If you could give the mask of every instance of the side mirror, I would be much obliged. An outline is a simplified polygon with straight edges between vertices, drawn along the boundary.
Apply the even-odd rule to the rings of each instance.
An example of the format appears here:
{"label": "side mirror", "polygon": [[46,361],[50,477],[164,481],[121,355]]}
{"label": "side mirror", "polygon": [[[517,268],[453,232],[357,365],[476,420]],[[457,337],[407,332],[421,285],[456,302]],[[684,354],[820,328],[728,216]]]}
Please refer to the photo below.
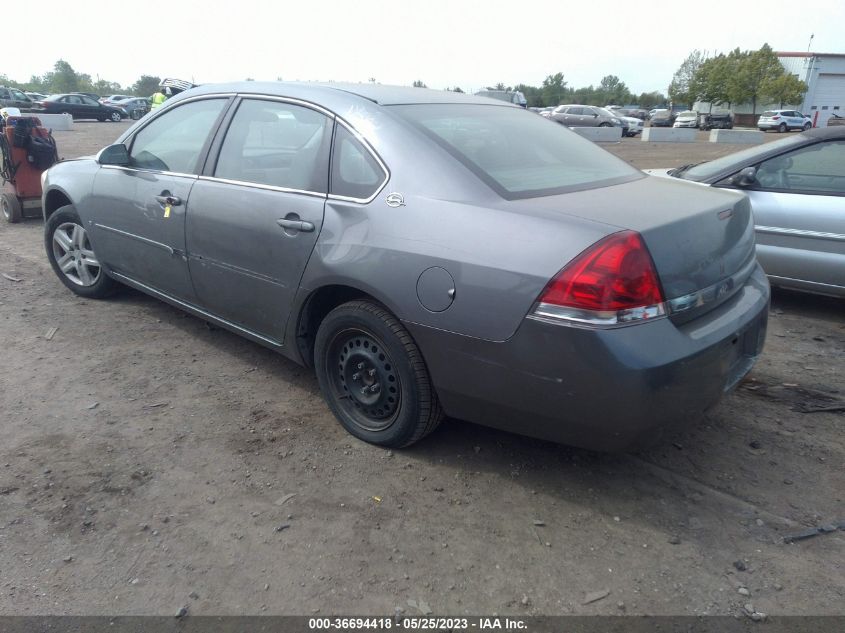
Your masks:
{"label": "side mirror", "polygon": [[123,144],[114,144],[103,149],[96,155],[96,161],[101,165],[127,166],[131,163],[127,147]]}
{"label": "side mirror", "polygon": [[733,185],[739,187],[749,187],[757,184],[756,173],[756,167],[746,167],[730,178],[730,183]]}

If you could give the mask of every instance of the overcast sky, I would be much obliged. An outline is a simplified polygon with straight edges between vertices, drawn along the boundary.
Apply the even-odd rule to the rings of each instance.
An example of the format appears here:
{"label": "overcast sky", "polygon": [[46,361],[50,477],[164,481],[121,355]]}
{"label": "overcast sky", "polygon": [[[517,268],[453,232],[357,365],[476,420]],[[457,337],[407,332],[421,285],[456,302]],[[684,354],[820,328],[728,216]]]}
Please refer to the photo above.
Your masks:
{"label": "overcast sky", "polygon": [[19,20],[31,10],[13,12],[13,26],[4,30],[5,53],[0,71],[19,82],[47,72],[62,57],[79,72],[128,85],[144,74],[182,78],[201,83],[246,79],[275,80],[366,81],[374,77],[379,83],[407,85],[420,78],[432,89],[458,86],[467,91],[498,83],[539,85],[547,75],[562,71],[569,87],[597,84],[604,75],[615,74],[635,93],[656,90],[664,92],[675,70],[691,50],[726,51],[736,47],[756,50],[766,41],[777,51],[806,51],[813,33],[813,51],[845,53],[845,2],[838,0],[744,2],[735,0],[704,0],[700,2],[616,0],[547,1],[339,0],[288,1],[240,0],[194,2],[147,0],[121,2],[48,0],[35,3],[37,18]]}

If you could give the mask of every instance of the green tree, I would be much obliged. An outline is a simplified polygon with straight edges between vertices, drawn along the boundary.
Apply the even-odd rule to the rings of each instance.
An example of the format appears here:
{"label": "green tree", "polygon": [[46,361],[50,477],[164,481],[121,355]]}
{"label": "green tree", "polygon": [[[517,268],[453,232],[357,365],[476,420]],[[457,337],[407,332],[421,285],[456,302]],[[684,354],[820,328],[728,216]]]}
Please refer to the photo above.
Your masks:
{"label": "green tree", "polygon": [[455,86],[452,90],[453,92],[460,93],[464,93],[464,92],[459,86]]}
{"label": "green tree", "polygon": [[427,85],[421,80],[415,80],[413,83],[413,87],[423,88],[427,88]]}
{"label": "green tree", "polygon": [[760,98],[765,96],[764,86],[784,72],[783,67],[774,52],[768,44],[764,44],[758,51],[746,52],[740,57],[733,76],[729,83],[729,91],[734,98],[729,100],[735,103],[752,102],[752,114],[756,114],[757,103]]}
{"label": "green tree", "polygon": [[563,73],[559,72],[555,74],[547,76],[544,80],[542,86],[542,92],[543,102],[547,105],[559,105],[566,93],[565,90],[566,82]]}
{"label": "green tree", "polygon": [[604,102],[599,105],[606,105],[610,104],[623,105],[633,100],[633,96],[624,82],[614,75],[608,75],[603,77],[600,83],[597,96]]}
{"label": "green tree", "polygon": [[806,83],[800,80],[794,75],[787,72],[784,70],[780,75],[766,80],[761,88],[764,95],[774,101],[778,102],[781,108],[786,104],[800,104],[807,89]]}
{"label": "green tree", "polygon": [[668,93],[671,100],[675,103],[683,104],[691,109],[697,96],[697,88],[695,84],[695,74],[701,64],[705,61],[706,57],[704,53],[695,49],[687,57],[675,73],[671,82],[668,88]]}
{"label": "green tree", "polygon": [[736,63],[742,54],[737,50],[729,55],[720,54],[703,62],[696,71],[693,81],[693,91],[698,99],[709,103],[711,113],[712,106],[732,102],[729,88],[731,79],[736,67]]}
{"label": "green tree", "polygon": [[159,76],[141,75],[139,79],[131,86],[130,90],[134,95],[142,97],[147,97],[154,94],[158,90],[161,80]]}
{"label": "green tree", "polygon": [[641,93],[637,99],[638,104],[641,108],[650,109],[665,103],[666,99],[664,95],[658,91],[647,92]]}
{"label": "green tree", "polygon": [[62,93],[75,92],[80,90],[80,82],[77,74],[69,63],[61,59],[55,63],[53,71],[45,74],[44,79],[45,84],[52,93]]}

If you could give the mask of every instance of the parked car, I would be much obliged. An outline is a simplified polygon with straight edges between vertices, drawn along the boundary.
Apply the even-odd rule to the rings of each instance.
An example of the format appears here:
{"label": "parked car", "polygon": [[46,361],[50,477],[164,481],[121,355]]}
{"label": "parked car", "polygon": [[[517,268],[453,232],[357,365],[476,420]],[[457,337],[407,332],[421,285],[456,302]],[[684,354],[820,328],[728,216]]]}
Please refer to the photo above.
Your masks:
{"label": "parked car", "polygon": [[[149,99],[143,98],[129,98],[115,103],[114,106],[121,110],[125,118],[139,118],[151,111]],[[136,116],[133,116],[133,112],[135,112]]]}
{"label": "parked car", "polygon": [[99,99],[99,102],[105,105],[110,105],[119,106],[120,102],[128,100],[134,98],[129,95],[109,95]]}
{"label": "parked car", "polygon": [[733,129],[733,119],[731,113],[705,113],[699,115],[699,129],[705,130],[705,131],[713,129]]}
{"label": "parked car", "polygon": [[620,118],[606,109],[593,106],[574,104],[565,104],[557,107],[551,112],[549,118],[568,127],[588,126],[589,127],[608,127],[615,126],[624,127]]}
{"label": "parked car", "polygon": [[627,128],[625,135],[629,137],[635,137],[637,134],[642,133],[644,126],[644,121],[636,117],[626,116],[619,116]]}
{"label": "parked car", "polygon": [[674,123],[676,114],[667,109],[665,110],[658,110],[650,117],[650,127],[672,127]]}
{"label": "parked car", "polygon": [[25,92],[24,94],[29,97],[31,101],[35,102],[46,98],[50,95],[34,92]]}
{"label": "parked car", "polygon": [[678,113],[672,126],[675,128],[698,128],[698,112],[689,110]]}
{"label": "parked car", "polygon": [[10,107],[17,108],[23,111],[29,111],[33,108],[34,104],[33,100],[22,91],[15,88],[0,86],[0,108],[6,108]]}
{"label": "parked car", "polygon": [[827,122],[827,126],[845,126],[845,117],[840,116],[836,114],[832,114]]}
{"label": "parked car", "polygon": [[208,85],[177,95],[128,130],[96,156],[59,163],[45,173],[44,198],[46,256],[61,282],[79,296],[104,299],[124,283],[315,368],[321,390],[338,421],[357,438],[384,446],[407,446],[430,432],[446,415],[563,442],[607,450],[623,448],[702,413],[745,375],[762,348],[768,309],[769,287],[755,257],[749,202],[744,195],[646,175],[569,130],[514,106],[463,94],[366,84],[244,84]]}
{"label": "parked car", "polygon": [[810,118],[797,111],[791,110],[772,110],[763,112],[758,121],[758,129],[762,131],[773,130],[780,132],[785,132],[791,130],[807,130],[812,128],[812,122]]}
{"label": "parked car", "polygon": [[36,103],[37,107],[46,114],[60,114],[65,113],[69,114],[75,119],[95,119],[101,121],[120,121],[125,116],[122,110],[116,107],[104,105],[90,97],[82,94],[57,94]]}
{"label": "parked car", "polygon": [[671,170],[655,170],[651,172],[700,183],[721,189],[744,191],[750,199],[756,226],[757,256],[773,285],[817,293],[845,297],[845,127],[814,128],[801,134],[751,148],[708,162]]}

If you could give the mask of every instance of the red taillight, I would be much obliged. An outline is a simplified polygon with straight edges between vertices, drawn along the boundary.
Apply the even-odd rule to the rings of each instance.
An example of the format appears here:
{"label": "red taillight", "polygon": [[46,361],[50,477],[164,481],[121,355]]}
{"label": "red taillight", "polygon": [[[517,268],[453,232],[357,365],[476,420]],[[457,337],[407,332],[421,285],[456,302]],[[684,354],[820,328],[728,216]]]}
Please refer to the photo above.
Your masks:
{"label": "red taillight", "polygon": [[606,237],[580,254],[553,278],[538,299],[539,304],[534,313],[541,316],[610,325],[665,315],[663,292],[651,257],[640,235],[632,231],[624,231]]}
{"label": "red taillight", "polygon": [[780,118],[781,117],[777,115],[772,117],[770,117],[774,120],[779,120]]}

